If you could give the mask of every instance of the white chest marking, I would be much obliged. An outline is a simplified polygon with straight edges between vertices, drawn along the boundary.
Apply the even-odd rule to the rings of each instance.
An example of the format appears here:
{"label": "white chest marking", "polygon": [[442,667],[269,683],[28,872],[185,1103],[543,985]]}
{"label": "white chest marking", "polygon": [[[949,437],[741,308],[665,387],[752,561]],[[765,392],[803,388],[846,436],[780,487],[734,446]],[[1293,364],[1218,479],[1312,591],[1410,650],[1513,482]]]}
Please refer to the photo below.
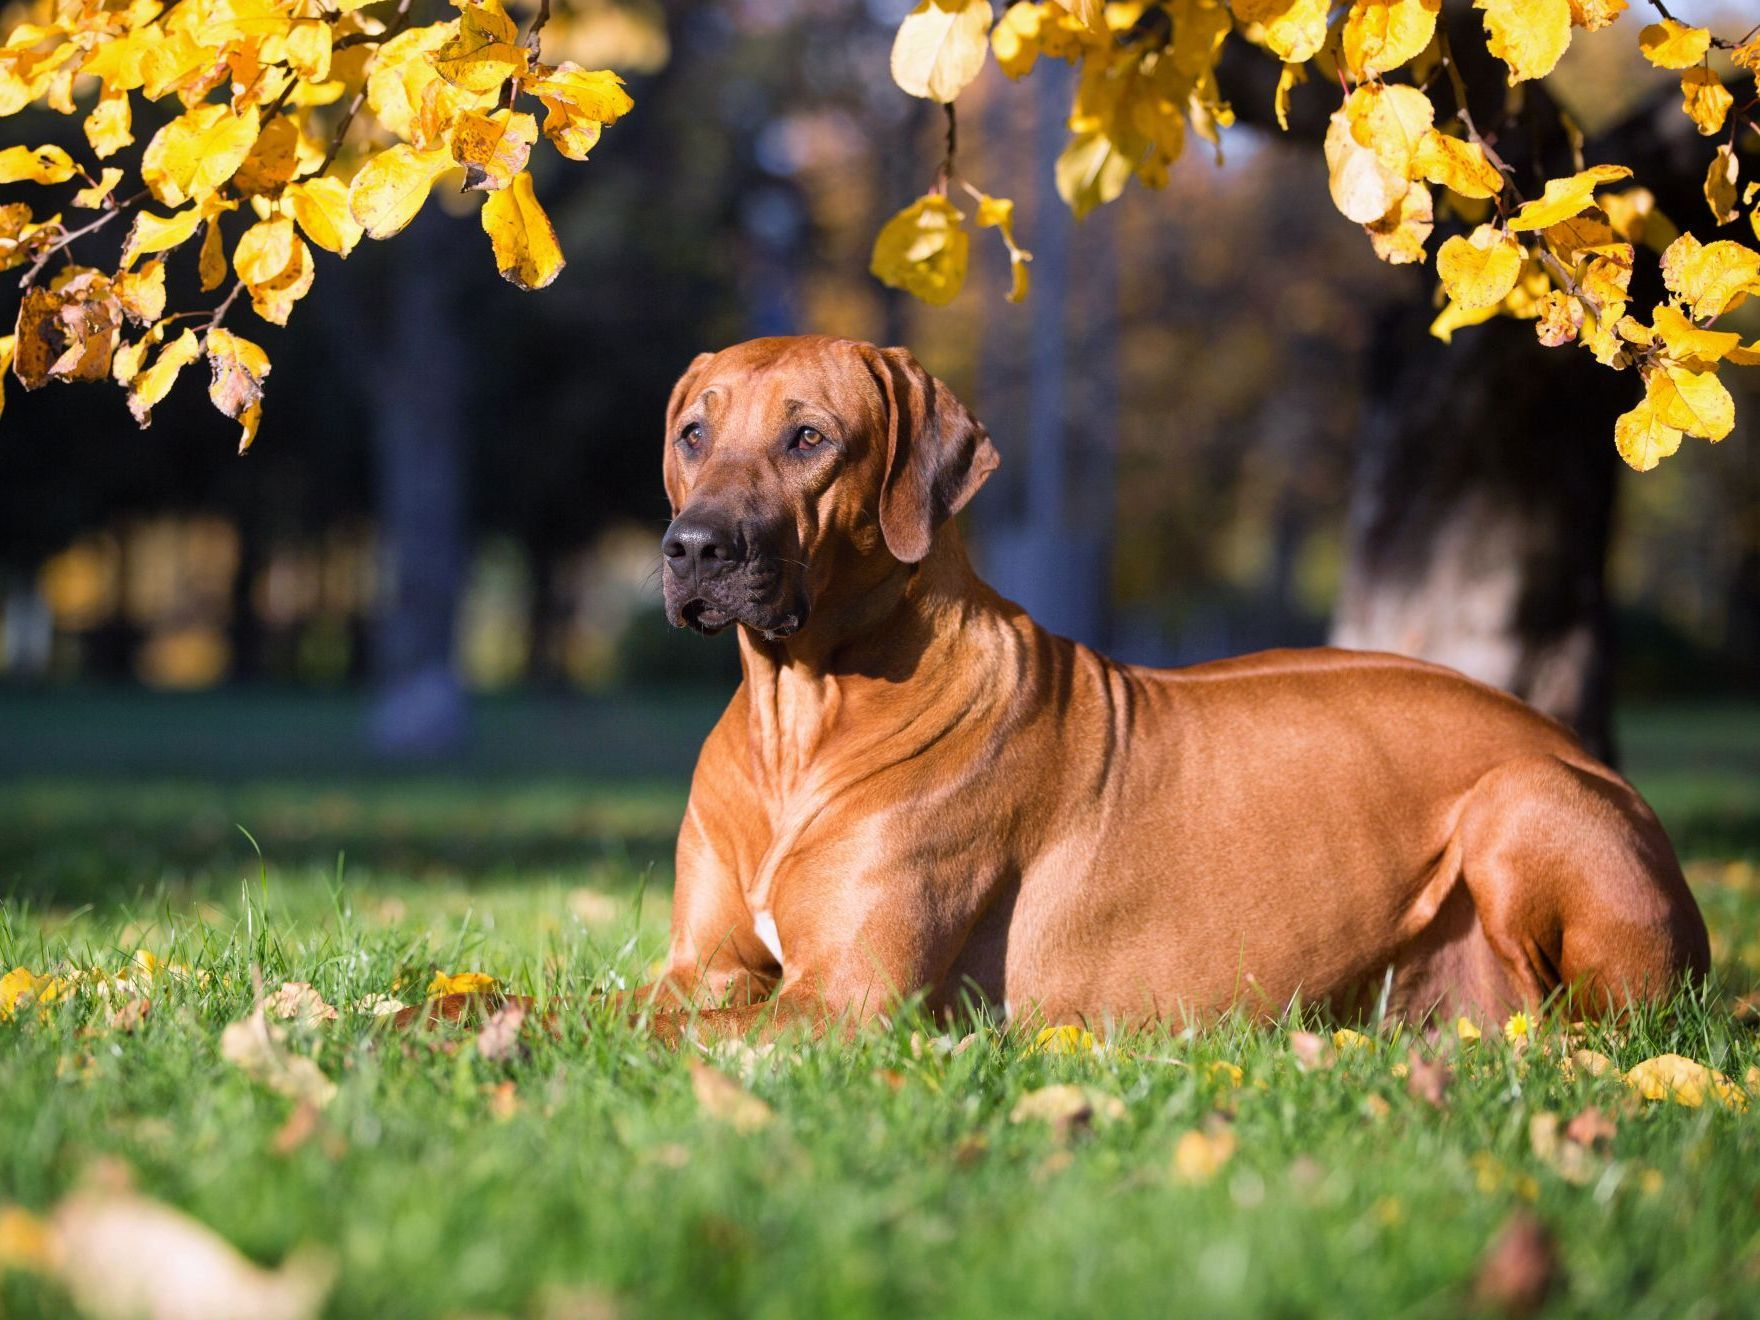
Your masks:
{"label": "white chest marking", "polygon": [[760,911],[754,915],[753,924],[757,936],[774,958],[780,967],[783,963],[783,953],[779,936],[773,916],[767,911]]}

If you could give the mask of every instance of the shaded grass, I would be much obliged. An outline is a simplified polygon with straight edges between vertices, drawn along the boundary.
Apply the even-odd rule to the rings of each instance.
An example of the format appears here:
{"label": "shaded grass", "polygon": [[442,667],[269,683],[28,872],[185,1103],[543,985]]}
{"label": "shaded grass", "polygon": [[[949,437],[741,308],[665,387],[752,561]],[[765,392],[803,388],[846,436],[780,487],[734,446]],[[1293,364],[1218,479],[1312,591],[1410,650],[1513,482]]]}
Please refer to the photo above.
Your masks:
{"label": "shaded grass", "polygon": [[[533,1314],[597,1299],[638,1315],[1061,1315],[1187,1311],[1208,1315],[1464,1314],[1484,1244],[1514,1207],[1531,1205],[1557,1237],[1566,1277],[1552,1305],[1558,1314],[1746,1314],[1760,1282],[1760,1114],[1635,1102],[1618,1081],[1562,1070],[1556,1034],[1520,1054],[1496,1038],[1459,1054],[1445,1111],[1413,1098],[1398,1075],[1410,1038],[1303,1072],[1282,1029],[1241,1023],[1122,1039],[1101,1055],[1048,1056],[988,1029],[957,1055],[926,1044],[943,1026],[907,1020],[852,1040],[723,1053],[719,1063],[775,1108],[773,1124],[743,1137],[700,1112],[685,1063],[624,1023],[575,1008],[558,1039],[534,1037],[525,1058],[491,1063],[460,1033],[391,1037],[346,1007],[369,993],[415,994],[434,970],[488,969],[514,988],[575,1007],[595,990],[639,980],[663,947],[671,835],[684,799],[678,778],[610,782],[540,764],[518,779],[437,775],[138,780],[88,773],[0,783],[0,965],[125,968],[139,947],[207,974],[153,982],[153,1011],[135,1034],[115,1034],[89,1001],[0,1025],[0,1200],[46,1210],[101,1156],[125,1160],[144,1190],[189,1212],[264,1263],[311,1243],[335,1253],[337,1315]],[[1760,744],[1727,733],[1760,721],[1724,712],[1678,737],[1698,716],[1626,730],[1634,775],[1675,833],[1714,933],[1721,989],[1591,1041],[1623,1066],[1673,1050],[1740,1077],[1760,1061],[1760,1042],[1728,1010],[1760,968]],[[253,965],[270,981],[310,980],[344,1017],[290,1036],[340,1084],[319,1131],[286,1155],[273,1145],[292,1108],[219,1058],[220,1030],[250,1009]],[[1569,1182],[1531,1147],[1529,1120],[1594,1104],[1616,1114],[1618,1134],[1585,1183]],[[1067,1080],[1119,1097],[1125,1115],[1071,1140],[1009,1115],[1030,1089]],[[1238,1151],[1211,1182],[1187,1186],[1172,1167],[1179,1136],[1227,1116]],[[5,1315],[57,1314],[65,1303],[54,1287],[15,1273],[0,1280]],[[498,1118],[493,1088],[509,1081],[518,1107]],[[265,873],[235,823],[246,824],[269,858]]]}

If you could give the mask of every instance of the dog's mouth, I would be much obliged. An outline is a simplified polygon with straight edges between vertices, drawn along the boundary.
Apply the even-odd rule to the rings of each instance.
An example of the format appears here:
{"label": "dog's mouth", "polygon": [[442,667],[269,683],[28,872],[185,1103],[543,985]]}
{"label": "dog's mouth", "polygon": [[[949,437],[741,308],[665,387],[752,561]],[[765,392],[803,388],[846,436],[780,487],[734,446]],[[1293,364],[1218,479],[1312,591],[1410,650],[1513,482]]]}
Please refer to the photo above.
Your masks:
{"label": "dog's mouth", "polygon": [[735,623],[743,624],[772,642],[797,634],[806,621],[806,607],[801,601],[773,605],[757,603],[735,606],[698,595],[674,602],[668,601],[668,613],[674,626],[688,628],[706,636],[713,636]]}

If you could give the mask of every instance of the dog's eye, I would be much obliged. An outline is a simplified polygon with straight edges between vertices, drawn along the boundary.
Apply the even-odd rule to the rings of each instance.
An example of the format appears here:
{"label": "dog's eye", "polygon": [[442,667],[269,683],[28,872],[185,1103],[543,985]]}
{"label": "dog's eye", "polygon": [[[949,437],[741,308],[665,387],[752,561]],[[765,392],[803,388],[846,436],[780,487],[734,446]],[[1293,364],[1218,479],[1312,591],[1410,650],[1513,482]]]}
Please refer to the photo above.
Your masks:
{"label": "dog's eye", "polygon": [[699,447],[703,439],[704,434],[702,425],[693,423],[684,428],[679,437],[681,443],[693,450]]}
{"label": "dog's eye", "polygon": [[803,426],[796,431],[791,448],[803,450],[814,448],[822,442],[824,438],[821,432],[810,426]]}

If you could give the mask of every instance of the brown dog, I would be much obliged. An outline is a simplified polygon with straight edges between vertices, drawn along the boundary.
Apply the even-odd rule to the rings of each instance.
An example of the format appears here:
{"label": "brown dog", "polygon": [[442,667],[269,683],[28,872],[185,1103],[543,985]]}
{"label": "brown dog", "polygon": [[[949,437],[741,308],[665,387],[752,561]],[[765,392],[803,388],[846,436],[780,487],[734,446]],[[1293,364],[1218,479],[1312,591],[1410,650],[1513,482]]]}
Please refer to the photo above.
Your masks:
{"label": "brown dog", "polygon": [[1568,987],[1591,1012],[1658,997],[1708,966],[1707,934],[1661,825],[1634,790],[1557,726],[1510,697],[1438,667],[1392,656],[1324,650],[1275,652],[1169,672],[1127,667],[1044,631],[974,576],[952,519],[999,462],[983,426],[906,351],[818,337],[759,340],[695,359],[669,402],[664,481],[676,518],[663,539],[665,600],[672,621],[710,634],[737,623],[744,681],[702,750],[679,842],[669,976],[644,993],[671,1036],[688,1020],[715,1034],[761,1023],[870,1017],[918,991],[939,1011],[970,996],[1018,1018],[1121,1024],[1242,1007],[1275,1014],[1297,999],[1356,1014],[1378,1001],[1410,1018],[1441,1010],[1491,1019]]}

